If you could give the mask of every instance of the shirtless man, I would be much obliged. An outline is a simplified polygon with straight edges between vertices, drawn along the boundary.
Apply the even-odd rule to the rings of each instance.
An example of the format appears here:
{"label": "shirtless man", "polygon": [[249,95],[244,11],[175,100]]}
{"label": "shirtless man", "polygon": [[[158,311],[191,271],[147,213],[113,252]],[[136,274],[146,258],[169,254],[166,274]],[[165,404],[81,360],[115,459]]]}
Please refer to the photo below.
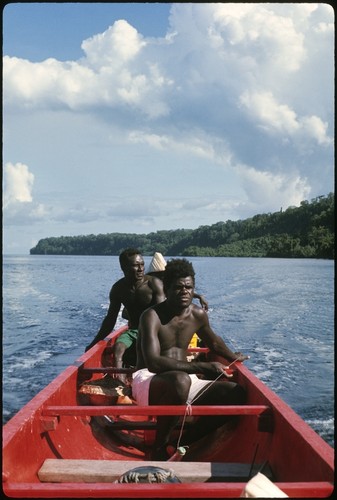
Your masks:
{"label": "shirtless man", "polygon": [[[113,330],[122,304],[126,307],[128,314],[129,328],[126,332],[122,333],[114,345],[112,353],[113,357],[112,362],[114,367],[121,368],[123,364],[123,356],[127,348],[133,347],[135,351],[135,347],[138,330],[139,319],[142,312],[149,307],[162,301],[165,299],[162,281],[155,277],[149,276],[144,274],[144,260],[139,250],[131,248],[128,248],[121,253],[119,257],[120,266],[125,276],[112,286],[109,297],[110,303],[107,314],[97,334],[91,343],[86,347],[86,351],[92,347],[99,341],[103,339]],[[124,380],[124,376],[120,374],[119,379]],[[136,362],[135,352],[134,353],[134,365]]]}
{"label": "shirtless man", "polygon": [[[195,274],[191,263],[184,259],[172,259],[167,265],[163,278],[166,300],[148,309],[141,315],[137,345],[137,370],[133,376],[133,396],[139,405],[183,405],[191,402],[208,386],[207,390],[197,399],[197,405],[218,404],[245,404],[245,392],[241,386],[231,381],[220,381],[210,382],[222,374],[226,377],[225,366],[219,362],[188,362],[186,358],[188,345],[195,331],[211,352],[224,357],[230,362],[236,360],[243,361],[249,357],[239,353],[235,353],[230,350],[218,335],[214,333],[209,324],[207,313],[201,308],[192,303],[195,283]],[[169,417],[158,417],[157,429],[152,460],[166,460],[168,456],[166,450],[173,429],[179,418]],[[217,428],[226,421],[226,417],[201,417],[192,429],[185,434],[183,444],[188,444]],[[206,379],[199,379],[195,374],[202,374]]]}

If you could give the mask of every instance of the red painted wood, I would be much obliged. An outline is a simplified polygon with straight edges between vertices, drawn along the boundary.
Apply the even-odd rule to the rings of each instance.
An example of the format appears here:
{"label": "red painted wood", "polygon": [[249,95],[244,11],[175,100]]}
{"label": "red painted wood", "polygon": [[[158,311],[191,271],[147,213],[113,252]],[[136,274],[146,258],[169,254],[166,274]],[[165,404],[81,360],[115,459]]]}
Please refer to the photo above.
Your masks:
{"label": "red painted wood", "polygon": [[[159,406],[155,405],[149,406],[123,405],[117,405],[113,406],[48,406],[41,411],[44,416],[59,416],[63,415],[84,416],[88,415],[92,416],[107,415],[170,415],[184,415],[186,410],[186,406]],[[258,415],[271,409],[267,406],[263,405],[237,406],[230,405],[226,406],[201,406],[193,405],[189,414],[194,416],[201,415]]]}
{"label": "red painted wood", "polygon": [[[3,428],[3,442],[2,467],[4,479],[4,491],[9,497],[28,498],[209,498],[226,498],[239,497],[244,485],[239,483],[218,483],[143,485],[77,484],[42,484],[38,481],[37,472],[46,458],[79,458],[117,460],[131,455],[139,467],[144,457],[143,452],[132,446],[117,446],[105,440],[105,436],[97,435],[89,424],[89,415],[123,415],[132,421],[146,415],[167,414],[183,415],[186,407],[149,407],[143,408],[132,405],[108,407],[79,406],[78,387],[90,373],[84,370],[100,367],[103,349],[125,328],[109,335],[107,340],[101,341],[78,359],[16,414]],[[334,472],[334,450],[319,436],[283,401],[250,372],[244,364],[238,362],[235,366],[234,380],[244,386],[248,395],[248,405],[243,407],[219,406],[212,407],[212,414],[237,414],[238,410],[243,410],[236,431],[214,442],[213,448],[203,457],[205,461],[251,463],[256,452],[255,463],[262,463],[267,460],[276,477],[276,484],[291,497],[321,498],[329,496],[333,490]],[[258,425],[259,418],[253,418],[249,415],[262,416],[269,406],[273,422],[273,432],[260,432]],[[210,414],[211,407],[192,406],[193,415]],[[139,431],[138,435],[142,438],[144,431]]]}
{"label": "red painted wood", "polygon": [[[7,496],[21,498],[118,498],[239,498],[245,486],[245,483],[211,483],[165,484],[145,484],[141,483],[133,484],[115,484],[99,483],[95,484],[67,483],[58,484],[42,483],[34,485],[16,483],[4,486],[4,492]],[[299,483],[279,483],[274,483],[291,498],[325,498],[330,496],[333,491],[333,486],[327,482]]]}

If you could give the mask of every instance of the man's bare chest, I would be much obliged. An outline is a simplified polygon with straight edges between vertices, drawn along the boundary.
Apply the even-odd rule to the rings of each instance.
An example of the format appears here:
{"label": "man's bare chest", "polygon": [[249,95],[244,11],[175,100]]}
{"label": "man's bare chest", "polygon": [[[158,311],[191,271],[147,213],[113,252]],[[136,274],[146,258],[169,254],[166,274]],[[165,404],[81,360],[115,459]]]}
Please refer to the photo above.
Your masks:
{"label": "man's bare chest", "polygon": [[161,343],[165,346],[173,346],[180,347],[185,349],[194,333],[198,328],[198,322],[195,318],[191,317],[185,318],[175,318],[166,323],[161,325],[159,332],[159,339]]}
{"label": "man's bare chest", "polygon": [[152,290],[147,282],[139,286],[136,286],[124,289],[122,295],[123,302],[127,307],[127,305],[138,306],[150,306],[153,296]]}

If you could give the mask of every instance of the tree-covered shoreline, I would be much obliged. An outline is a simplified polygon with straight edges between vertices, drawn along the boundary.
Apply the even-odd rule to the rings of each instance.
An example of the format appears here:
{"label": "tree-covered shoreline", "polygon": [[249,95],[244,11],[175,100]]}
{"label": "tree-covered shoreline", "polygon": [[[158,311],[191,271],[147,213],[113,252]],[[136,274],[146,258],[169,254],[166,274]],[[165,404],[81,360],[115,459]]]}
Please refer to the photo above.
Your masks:
{"label": "tree-covered shoreline", "polygon": [[196,229],[163,230],[147,234],[123,233],[113,233],[93,235],[50,237],[41,239],[35,247],[30,250],[30,255],[119,255],[122,250],[128,247],[136,247],[145,255],[151,255],[157,250],[164,255],[185,256],[277,257],[290,258],[315,258],[334,259],[334,192],[324,196],[320,196],[309,201],[302,201],[299,207],[290,207],[283,211],[256,215],[250,218],[243,220],[221,222],[208,226],[201,226]]}

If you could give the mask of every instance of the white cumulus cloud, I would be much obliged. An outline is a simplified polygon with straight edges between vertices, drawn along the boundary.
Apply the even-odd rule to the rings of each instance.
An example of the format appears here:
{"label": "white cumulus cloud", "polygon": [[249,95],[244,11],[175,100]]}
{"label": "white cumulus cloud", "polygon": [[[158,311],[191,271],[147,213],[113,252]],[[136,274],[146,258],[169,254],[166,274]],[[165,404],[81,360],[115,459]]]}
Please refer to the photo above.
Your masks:
{"label": "white cumulus cloud", "polygon": [[90,66],[99,70],[103,67],[117,68],[128,62],[132,61],[146,44],[142,36],[125,20],[118,20],[104,32],[96,35],[88,39],[83,41],[81,46],[86,55],[86,64],[90,64]]}
{"label": "white cumulus cloud", "polygon": [[269,211],[276,210],[281,206],[298,206],[301,201],[308,199],[311,189],[306,179],[301,177],[295,173],[291,175],[280,174],[276,174],[266,171],[258,171],[250,167],[241,167],[242,173],[243,185],[247,193],[250,202],[257,207],[263,207]]}
{"label": "white cumulus cloud", "polygon": [[5,185],[4,196],[4,207],[8,207],[12,203],[21,202],[32,202],[32,191],[34,180],[34,175],[29,171],[28,166],[22,163],[18,163],[14,164],[10,163],[5,163],[4,173],[5,177],[4,180]]}
{"label": "white cumulus cloud", "polygon": [[43,204],[34,202],[32,193],[34,181],[34,174],[30,172],[28,166],[19,162],[14,164],[8,161],[4,168],[4,184],[3,211],[5,224],[12,225],[21,225],[34,222],[36,220],[44,220],[48,212]]}
{"label": "white cumulus cloud", "polygon": [[[113,187],[139,201],[139,206],[150,219],[146,200],[153,196],[152,187],[144,180],[155,176],[158,199],[164,203],[171,196],[166,180],[169,172],[175,169],[180,190],[182,181],[193,182],[193,192],[183,199],[186,206],[202,197],[208,222],[215,222],[226,205],[226,195],[231,194],[231,217],[250,211],[257,213],[297,204],[308,197],[321,195],[333,190],[334,160],[333,142],[334,124],[334,11],[326,3],[172,3],[167,33],[162,37],[146,37],[125,19],[114,21],[105,31],[94,33],[81,43],[82,58],[60,61],[51,57],[38,63],[4,54],[3,63],[4,129],[8,162],[16,152],[16,142],[33,159],[36,176],[43,181],[42,193],[52,208],[34,202],[32,194],[34,177],[25,164],[7,164],[4,203],[13,220],[36,219],[48,216],[50,220],[92,221],[92,229],[101,222],[104,211],[97,206],[106,195],[110,207]],[[191,210],[187,215],[179,212],[179,217],[196,226],[202,216]],[[71,196],[88,197],[81,207],[72,207]],[[177,200],[177,206],[183,207],[174,184],[170,188]],[[63,205],[60,200],[66,191],[68,203]],[[79,164],[86,174],[78,177]],[[129,190],[135,185],[138,191],[132,195]],[[97,186],[98,195],[94,195],[93,183]],[[26,214],[18,209],[26,206]]]}
{"label": "white cumulus cloud", "polygon": [[275,131],[291,135],[299,128],[296,113],[285,104],[279,104],[270,91],[264,92],[258,92],[250,93],[247,91],[240,96],[240,102],[260,125],[267,131]]}
{"label": "white cumulus cloud", "polygon": [[298,135],[306,136],[310,139],[316,140],[318,144],[332,144],[332,138],[327,135],[328,124],[323,122],[318,116],[297,116],[296,112],[286,104],[278,103],[271,91],[249,93],[247,90],[240,97],[240,104],[246,109],[248,113],[259,125],[264,130],[271,133],[279,133],[285,136],[291,137],[296,141]]}
{"label": "white cumulus cloud", "polygon": [[116,22],[104,32],[83,41],[82,46],[85,56],[76,61],[61,62],[52,58],[36,63],[14,57],[4,56],[3,60],[4,84],[4,101],[6,105],[15,107],[60,109],[67,108],[79,112],[90,109],[94,112],[97,107],[120,108],[133,109],[151,118],[168,114],[168,107],[161,95],[161,91],[173,82],[163,75],[155,59],[142,58],[141,51],[147,44],[137,30],[125,21],[121,20]]}

